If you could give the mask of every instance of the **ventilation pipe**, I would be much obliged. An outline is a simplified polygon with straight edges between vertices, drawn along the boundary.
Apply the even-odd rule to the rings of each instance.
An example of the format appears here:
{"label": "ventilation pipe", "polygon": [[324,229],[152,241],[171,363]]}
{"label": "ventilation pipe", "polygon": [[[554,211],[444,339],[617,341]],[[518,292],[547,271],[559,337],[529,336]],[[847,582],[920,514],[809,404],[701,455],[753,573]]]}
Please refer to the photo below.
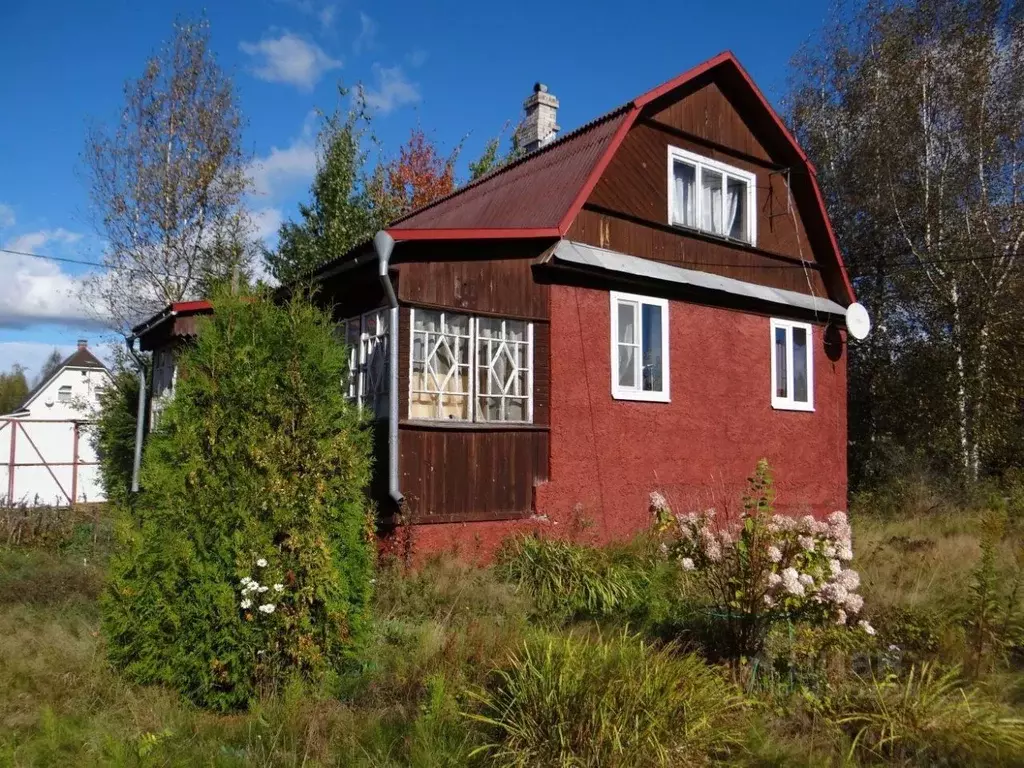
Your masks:
{"label": "ventilation pipe", "polygon": [[134,362],[139,372],[139,389],[137,409],[137,419],[132,472],[131,491],[136,494],[139,490],[139,478],[142,446],[143,442],[146,400],[146,370],[144,362],[140,359],[134,349],[135,336],[126,337],[126,346],[128,354]]}
{"label": "ventilation pipe", "polygon": [[389,308],[389,319],[388,323],[389,383],[388,448],[388,483],[389,495],[395,503],[401,505],[403,501],[403,496],[399,488],[399,468],[398,421],[399,417],[398,398],[398,344],[399,306],[389,274],[389,262],[395,243],[393,238],[385,230],[379,230],[373,238],[374,249],[378,258],[378,275],[388,301]]}

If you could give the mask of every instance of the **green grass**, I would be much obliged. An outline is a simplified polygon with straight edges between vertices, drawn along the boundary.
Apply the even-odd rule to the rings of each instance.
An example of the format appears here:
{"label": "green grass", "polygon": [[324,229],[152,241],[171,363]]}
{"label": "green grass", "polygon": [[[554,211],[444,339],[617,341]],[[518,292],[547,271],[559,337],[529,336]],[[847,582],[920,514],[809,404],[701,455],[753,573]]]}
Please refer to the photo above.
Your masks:
{"label": "green grass", "polygon": [[[189,706],[170,690],[129,684],[107,663],[96,602],[104,581],[105,540],[71,526],[66,539],[0,553],[0,766],[103,765],[327,766],[602,765],[628,766],[713,764],[763,766],[990,764],[1024,765],[1018,720],[1024,711],[1019,647],[974,681],[949,670],[971,669],[968,636],[971,579],[979,557],[980,513],[959,511],[893,518],[854,513],[854,540],[869,616],[880,632],[876,638],[799,628],[784,632],[754,675],[750,664],[727,673],[662,642],[672,631],[686,641],[685,590],[641,543],[602,551],[562,544],[532,543],[515,569],[484,569],[437,558],[412,573],[394,565],[378,571],[374,630],[365,669],[343,682],[342,697],[293,687],[244,714],[216,715]],[[997,567],[1004,583],[1021,549],[1020,533],[1011,528],[998,548]],[[677,625],[649,619],[678,610]]]}

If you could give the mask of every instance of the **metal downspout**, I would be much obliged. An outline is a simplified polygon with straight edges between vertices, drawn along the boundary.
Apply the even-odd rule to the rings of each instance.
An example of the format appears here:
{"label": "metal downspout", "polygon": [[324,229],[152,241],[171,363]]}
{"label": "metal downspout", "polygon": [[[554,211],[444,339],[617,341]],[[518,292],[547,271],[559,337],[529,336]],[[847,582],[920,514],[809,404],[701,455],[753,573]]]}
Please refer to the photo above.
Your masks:
{"label": "metal downspout", "polygon": [[398,461],[399,457],[398,430],[399,411],[398,404],[398,346],[399,306],[389,274],[389,260],[394,247],[394,240],[385,230],[377,231],[372,241],[378,258],[378,275],[389,305],[389,397],[388,434],[388,483],[389,495],[395,503],[401,505],[404,498],[399,488],[399,472]]}
{"label": "metal downspout", "polygon": [[137,418],[133,462],[131,491],[136,494],[139,490],[139,477],[144,430],[146,395],[146,374],[144,362],[139,358],[134,349],[135,336],[128,336],[126,340],[126,347],[129,355],[135,363],[139,373],[139,390],[137,410]]}

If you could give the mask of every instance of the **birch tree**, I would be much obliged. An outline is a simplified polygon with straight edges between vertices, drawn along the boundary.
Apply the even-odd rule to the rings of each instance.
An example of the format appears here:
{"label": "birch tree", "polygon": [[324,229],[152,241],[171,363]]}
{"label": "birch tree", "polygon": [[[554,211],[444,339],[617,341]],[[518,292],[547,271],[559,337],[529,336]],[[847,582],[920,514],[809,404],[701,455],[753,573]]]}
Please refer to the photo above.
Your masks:
{"label": "birch tree", "polygon": [[[971,481],[993,465],[1016,434],[1014,403],[1024,392],[1006,373],[1006,354],[1013,362],[1024,349],[1015,332],[1021,322],[1024,228],[1024,27],[1019,3],[996,0],[917,0],[892,4],[870,2],[826,31],[820,45],[797,57],[791,105],[798,135],[817,163],[830,208],[859,293],[876,318],[877,334],[852,356],[851,421],[869,454],[884,435],[907,441],[933,435],[961,474]],[[890,396],[886,427],[879,423],[882,396]]]}
{"label": "birch tree", "polygon": [[90,129],[82,158],[95,225],[106,246],[103,271],[86,280],[83,290],[88,305],[121,332],[168,303],[196,297],[211,284],[246,271],[255,253],[251,225],[242,203],[248,184],[241,134],[243,123],[231,79],[220,69],[211,49],[207,22],[175,23],[173,38],[146,62],[142,76],[125,84],[123,109],[116,125]]}

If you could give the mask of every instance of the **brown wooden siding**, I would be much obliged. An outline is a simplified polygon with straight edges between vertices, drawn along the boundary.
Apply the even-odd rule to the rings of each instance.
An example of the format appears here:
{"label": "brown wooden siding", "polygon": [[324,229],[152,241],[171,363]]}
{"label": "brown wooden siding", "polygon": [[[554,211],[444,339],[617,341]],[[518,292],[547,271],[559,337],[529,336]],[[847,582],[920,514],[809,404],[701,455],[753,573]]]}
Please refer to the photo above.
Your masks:
{"label": "brown wooden siding", "polygon": [[[829,295],[817,256],[827,244],[819,237],[810,237],[789,187],[800,188],[783,164],[786,158],[774,157],[718,84],[700,81],[682,95],[651,105],[628,134],[568,232],[570,238],[635,255],[765,285],[818,295]],[[755,174],[756,181],[757,243],[752,247],[669,225],[668,205],[668,147],[678,147]]]}
{"label": "brown wooden siding", "polygon": [[567,234],[568,238],[620,252],[730,277],[748,282],[822,296],[828,295],[818,269],[811,265],[805,270],[792,262],[770,257],[749,249],[740,249],[705,238],[683,235],[639,222],[609,215],[585,208],[574,221]]}
{"label": "brown wooden siding", "polygon": [[547,479],[548,433],[545,429],[496,430],[470,430],[405,426],[401,431],[401,485],[411,519],[418,523],[505,519],[526,516],[532,512],[534,483]]}
{"label": "brown wooden siding", "polygon": [[[549,454],[547,425],[550,421],[550,365],[549,286],[533,280],[532,263],[551,242],[520,242],[399,244],[394,254],[400,304],[399,345],[400,482],[410,518],[415,522],[439,522],[506,519],[531,514],[534,483],[546,479]],[[447,309],[451,311],[529,320],[534,324],[534,424],[526,426],[512,426],[415,422],[408,421],[410,307]]]}
{"label": "brown wooden siding", "polygon": [[329,277],[323,281],[314,297],[316,303],[326,308],[330,308],[335,319],[340,321],[356,316],[386,304],[386,298],[377,273],[377,261],[371,261],[366,264],[349,271],[340,273]]}

